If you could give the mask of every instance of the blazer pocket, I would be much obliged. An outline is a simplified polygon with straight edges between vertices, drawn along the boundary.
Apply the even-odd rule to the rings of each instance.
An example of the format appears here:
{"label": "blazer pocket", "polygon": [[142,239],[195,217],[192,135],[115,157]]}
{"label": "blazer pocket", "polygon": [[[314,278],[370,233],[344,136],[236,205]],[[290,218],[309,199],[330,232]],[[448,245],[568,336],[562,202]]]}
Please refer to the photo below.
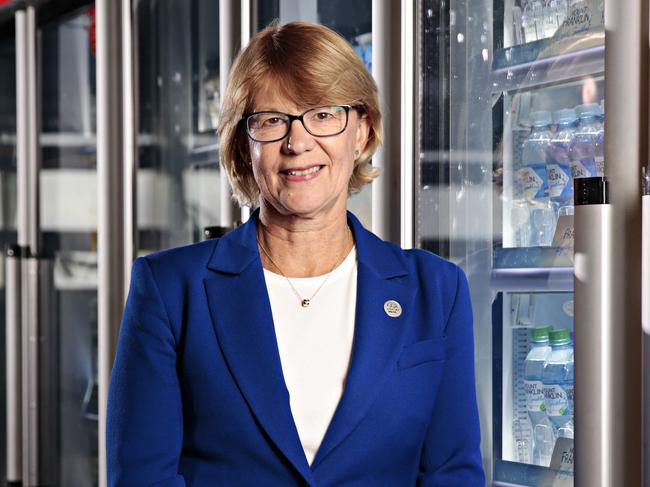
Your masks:
{"label": "blazer pocket", "polygon": [[398,369],[405,369],[425,363],[437,361],[444,361],[446,357],[446,341],[445,336],[416,342],[405,346],[398,360]]}

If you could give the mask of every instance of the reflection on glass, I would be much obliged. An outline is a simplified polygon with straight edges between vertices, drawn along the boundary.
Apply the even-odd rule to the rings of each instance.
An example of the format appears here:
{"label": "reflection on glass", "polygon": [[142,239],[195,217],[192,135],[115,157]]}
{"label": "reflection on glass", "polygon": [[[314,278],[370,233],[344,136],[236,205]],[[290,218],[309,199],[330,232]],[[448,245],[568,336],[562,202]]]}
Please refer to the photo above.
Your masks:
{"label": "reflection on glass", "polygon": [[[5,245],[17,243],[16,224],[16,124],[15,45],[13,40],[0,39],[0,90],[0,247],[1,251],[0,256],[0,452],[6,452],[6,399],[5,376],[6,372],[5,327],[5,284],[4,279]],[[0,458],[0,479],[6,479],[6,455],[2,454]]]}
{"label": "reflection on glass", "polygon": [[140,0],[134,3],[137,26],[137,61],[139,105],[137,216],[140,254],[147,253],[164,248],[196,242],[202,239],[203,228],[219,224],[220,178],[218,145],[215,131],[218,124],[220,98],[219,87],[219,3],[211,0],[191,0],[187,2]]}
{"label": "reflection on glass", "polygon": [[[303,21],[319,23],[335,30],[349,41],[366,65],[370,71],[372,67],[372,45],[371,41],[372,7],[372,0],[279,0],[275,1],[259,0],[257,5],[258,19],[258,29],[261,30],[273,20],[278,19],[283,23],[294,21]],[[371,228],[372,220],[372,184],[365,186],[361,192],[352,196],[348,203],[348,209],[354,213],[367,228]]]}
{"label": "reflection on glass", "polygon": [[44,352],[57,359],[55,370],[50,372],[54,381],[58,382],[56,396],[58,424],[49,427],[58,432],[58,451],[43,453],[51,456],[56,454],[58,486],[96,486],[98,475],[98,438],[96,378],[97,370],[97,290],[96,111],[94,29],[94,7],[86,7],[41,26],[42,124],[40,137],[42,165],[40,184],[42,246],[44,259],[53,261],[52,285],[54,326],[56,337],[52,343],[57,349]]}

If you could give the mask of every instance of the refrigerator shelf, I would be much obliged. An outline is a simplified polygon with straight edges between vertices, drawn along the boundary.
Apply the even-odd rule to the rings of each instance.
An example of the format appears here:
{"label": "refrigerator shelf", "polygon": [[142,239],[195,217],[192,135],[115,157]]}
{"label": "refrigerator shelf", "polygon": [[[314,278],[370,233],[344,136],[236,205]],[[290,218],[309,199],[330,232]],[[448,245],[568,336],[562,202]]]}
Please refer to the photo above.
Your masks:
{"label": "refrigerator shelf", "polygon": [[526,464],[502,460],[496,460],[494,467],[494,478],[491,483],[491,487],[549,487],[555,485],[566,485],[566,477],[567,473],[552,468]]}
{"label": "refrigerator shelf", "polygon": [[491,288],[500,291],[529,292],[573,292],[573,270],[572,253],[570,249],[551,247],[499,248],[494,249],[493,258],[493,268],[491,274]]}
{"label": "refrigerator shelf", "polygon": [[492,94],[525,90],[551,84],[567,82],[589,76],[595,76],[604,74],[604,32],[600,30],[594,30],[582,35],[568,38],[559,41],[552,39],[546,39],[525,44],[517,45],[495,51],[491,76]]}

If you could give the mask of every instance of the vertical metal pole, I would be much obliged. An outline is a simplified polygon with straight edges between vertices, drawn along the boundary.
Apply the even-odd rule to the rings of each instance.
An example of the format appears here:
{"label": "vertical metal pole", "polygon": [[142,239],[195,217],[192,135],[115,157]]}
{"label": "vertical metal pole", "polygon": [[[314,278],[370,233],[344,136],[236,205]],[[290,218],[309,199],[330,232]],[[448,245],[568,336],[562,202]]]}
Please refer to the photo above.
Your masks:
{"label": "vertical metal pole", "polygon": [[418,105],[416,97],[417,91],[415,84],[415,62],[416,50],[415,46],[416,6],[412,0],[402,0],[401,25],[401,88],[401,109],[400,113],[401,125],[400,144],[401,152],[400,159],[401,163],[400,190],[401,199],[399,220],[400,224],[400,245],[404,248],[412,248],[414,244],[414,179],[415,149],[416,145],[414,125],[415,119],[415,110]]}
{"label": "vertical metal pole", "polygon": [[[597,483],[582,482],[582,478],[595,465],[588,452],[589,445],[588,432],[593,423],[585,427],[576,426],[576,484],[580,487],[641,485],[642,464],[641,412],[642,392],[641,369],[641,247],[641,203],[639,177],[641,165],[648,153],[647,135],[648,131],[647,109],[648,63],[647,59],[648,23],[648,3],[641,0],[620,2],[608,0],[605,4],[605,26],[606,32],[605,71],[606,114],[605,125],[605,171],[611,184],[612,228],[613,236],[610,259],[612,272],[611,289],[612,320],[616,325],[611,334],[611,341],[606,344],[611,357],[611,369],[603,380],[612,384],[607,399],[611,413],[607,432],[610,439],[607,446],[608,478],[599,479]],[[580,345],[581,338],[576,333],[576,346]],[[582,399],[576,389],[576,403]],[[576,374],[580,373],[576,363]],[[580,378],[577,374],[576,387]]]}
{"label": "vertical metal pole", "polygon": [[[240,0],[241,10],[240,21],[241,19],[240,48],[243,49],[248,44],[255,31],[255,26],[257,25],[256,16],[256,9],[257,3],[252,0]],[[247,221],[250,216],[250,207],[242,207],[240,211],[240,219],[242,223]]]}
{"label": "vertical metal pole", "polygon": [[401,151],[400,146],[402,133],[398,116],[393,116],[401,113],[401,104],[402,100],[400,87],[401,71],[401,41],[399,29],[401,25],[401,2],[387,2],[383,0],[372,0],[372,71],[379,90],[380,104],[383,114],[384,144],[373,158],[373,163],[382,173],[372,184],[372,231],[384,239],[400,243],[400,220],[401,186],[400,179]]}
{"label": "vertical metal pole", "polygon": [[6,332],[6,380],[7,398],[6,417],[7,473],[6,478],[9,483],[22,481],[22,389],[21,380],[22,376],[21,323],[21,248],[17,246],[8,249],[6,256],[5,282],[6,294]]}
{"label": "vertical metal pole", "polygon": [[22,432],[21,471],[20,478],[25,485],[36,485],[40,482],[39,465],[40,431],[38,409],[39,402],[38,319],[39,280],[37,259],[27,257],[37,255],[40,249],[39,228],[39,156],[38,125],[39,100],[37,72],[37,40],[36,13],[34,7],[28,7],[15,15],[17,68],[16,72],[17,90],[17,159],[18,213],[18,244],[26,251],[20,265],[21,304],[20,311],[21,398],[21,418],[14,418],[20,422]]}
{"label": "vertical metal pole", "polygon": [[122,16],[122,3],[111,0],[97,0],[96,5],[97,74],[97,155],[98,197],[98,332],[99,447],[99,486],[106,486],[106,451],[105,447],[107,394],[125,296],[124,255],[124,217],[123,158],[125,149],[122,126],[124,120],[122,105]]}
{"label": "vertical metal pole", "polygon": [[576,339],[575,352],[575,390],[576,460],[575,480],[577,486],[602,487],[628,484],[612,483],[613,468],[611,446],[616,434],[613,430],[614,419],[613,415],[617,405],[613,395],[614,369],[612,344],[616,333],[612,312],[612,283],[615,273],[612,267],[612,222],[613,209],[611,204],[607,204],[607,197],[582,200],[582,183],[593,180],[599,185],[602,178],[584,178],[576,181],[574,294],[575,312],[574,326]]}
{"label": "vertical metal pole", "polygon": [[[240,22],[241,8],[237,0],[221,0],[219,4],[219,50],[220,92],[223,96],[225,92],[232,63],[240,48],[241,20]],[[232,227],[240,217],[240,211],[238,205],[233,202],[231,191],[227,176],[221,170],[220,179],[220,227]]]}
{"label": "vertical metal pole", "polygon": [[138,245],[137,218],[137,166],[136,162],[138,125],[137,110],[137,66],[136,61],[137,47],[133,17],[133,8],[131,0],[122,0],[122,45],[123,123],[122,121],[124,146],[123,164],[124,206],[124,268],[123,272],[124,278],[123,289],[128,290],[132,263],[137,256]]}

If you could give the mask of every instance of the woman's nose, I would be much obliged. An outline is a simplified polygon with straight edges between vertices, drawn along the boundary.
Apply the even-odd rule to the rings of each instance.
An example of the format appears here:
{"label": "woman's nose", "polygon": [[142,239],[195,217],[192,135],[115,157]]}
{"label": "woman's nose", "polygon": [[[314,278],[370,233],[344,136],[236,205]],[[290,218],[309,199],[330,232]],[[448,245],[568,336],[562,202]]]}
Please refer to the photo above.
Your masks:
{"label": "woman's nose", "polygon": [[314,138],[305,128],[300,120],[293,120],[288,135],[283,142],[283,149],[288,153],[292,153],[296,154],[311,150],[315,143]]}

